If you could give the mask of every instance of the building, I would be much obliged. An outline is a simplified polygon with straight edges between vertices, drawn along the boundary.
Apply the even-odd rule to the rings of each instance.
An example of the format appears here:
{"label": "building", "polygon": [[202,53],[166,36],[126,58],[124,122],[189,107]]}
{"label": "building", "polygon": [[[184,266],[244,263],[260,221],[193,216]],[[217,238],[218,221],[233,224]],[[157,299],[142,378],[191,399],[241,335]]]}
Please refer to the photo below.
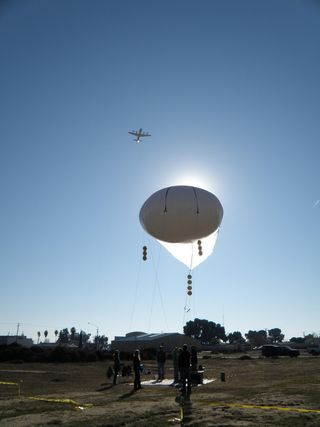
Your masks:
{"label": "building", "polygon": [[192,338],[179,333],[156,333],[150,334],[142,332],[132,332],[127,334],[123,337],[117,336],[115,338],[111,343],[111,349],[113,350],[117,349],[121,351],[128,352],[132,352],[136,349],[143,350],[152,348],[156,349],[162,344],[165,350],[166,351],[170,352],[176,347],[182,347],[185,343],[189,347],[194,346],[200,349],[201,345],[200,341],[196,340]]}
{"label": "building", "polygon": [[30,338],[25,337],[27,336],[21,335],[17,335],[19,336],[13,335],[0,335],[0,345],[8,345],[16,343],[17,344],[24,347],[28,347],[28,348],[34,345],[33,340]]}

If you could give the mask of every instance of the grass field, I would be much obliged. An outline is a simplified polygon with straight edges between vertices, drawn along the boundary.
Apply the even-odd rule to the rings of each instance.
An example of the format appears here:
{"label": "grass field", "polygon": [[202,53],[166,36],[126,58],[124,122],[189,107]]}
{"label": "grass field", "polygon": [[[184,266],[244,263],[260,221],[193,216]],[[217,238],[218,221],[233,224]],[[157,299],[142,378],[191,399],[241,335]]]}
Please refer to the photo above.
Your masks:
{"label": "grass field", "polygon": [[[159,426],[180,425],[204,427],[209,426],[227,426],[320,427],[320,358],[303,354],[297,358],[284,358],[270,359],[260,358],[258,354],[248,353],[250,358],[241,360],[240,355],[226,356],[211,356],[198,362],[205,366],[205,378],[214,379],[211,383],[193,388],[190,398],[183,397],[177,388],[168,386],[146,386],[137,392],[132,391],[132,377],[120,378],[120,384],[113,386],[106,376],[109,363],[69,364],[0,364],[0,381],[14,384],[0,384],[0,426],[16,427],[31,426],[84,426],[88,427],[101,426]],[[150,380],[156,376],[156,366],[154,361],[144,361],[145,366],[152,372],[148,375],[143,375],[143,379]],[[172,378],[172,361],[167,361],[166,366],[166,378]],[[221,372],[225,372],[226,382],[221,382]],[[20,384],[20,397],[17,389]]]}

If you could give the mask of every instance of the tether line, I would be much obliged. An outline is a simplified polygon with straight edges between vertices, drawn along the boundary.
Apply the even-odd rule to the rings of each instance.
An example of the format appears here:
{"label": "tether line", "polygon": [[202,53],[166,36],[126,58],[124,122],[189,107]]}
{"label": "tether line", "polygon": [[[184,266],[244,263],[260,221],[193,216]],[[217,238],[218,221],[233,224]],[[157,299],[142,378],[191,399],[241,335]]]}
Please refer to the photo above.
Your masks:
{"label": "tether line", "polygon": [[[153,290],[152,301],[149,319],[149,329],[150,331],[151,323],[151,318],[152,318],[154,302],[156,294],[156,290],[158,289],[160,299],[161,307],[167,331],[169,330],[167,320],[166,314],[163,301],[160,285],[158,274],[161,255],[162,253],[162,248],[159,244],[159,253],[157,261],[157,263],[155,264],[153,255],[152,257],[151,255],[152,260],[152,264],[154,269],[155,275],[154,285]],[[152,248],[151,251],[152,253]]]}

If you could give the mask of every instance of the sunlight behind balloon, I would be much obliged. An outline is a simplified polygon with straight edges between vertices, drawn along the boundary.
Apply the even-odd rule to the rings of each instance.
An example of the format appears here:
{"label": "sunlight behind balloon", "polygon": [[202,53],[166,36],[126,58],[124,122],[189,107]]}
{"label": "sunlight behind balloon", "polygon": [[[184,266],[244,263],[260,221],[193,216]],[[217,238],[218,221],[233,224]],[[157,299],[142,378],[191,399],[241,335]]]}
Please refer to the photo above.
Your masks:
{"label": "sunlight behind balloon", "polygon": [[212,185],[210,185],[210,181],[203,176],[189,173],[187,175],[186,173],[178,176],[172,177],[172,179],[170,185],[186,185],[201,188],[210,191],[211,188],[212,190]]}

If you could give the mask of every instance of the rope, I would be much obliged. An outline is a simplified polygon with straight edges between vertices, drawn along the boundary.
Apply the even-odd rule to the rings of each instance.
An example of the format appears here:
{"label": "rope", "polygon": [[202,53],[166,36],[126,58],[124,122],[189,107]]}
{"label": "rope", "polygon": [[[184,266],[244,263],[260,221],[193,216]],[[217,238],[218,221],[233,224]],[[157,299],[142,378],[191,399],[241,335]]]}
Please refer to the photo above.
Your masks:
{"label": "rope", "polygon": [[168,193],[171,188],[172,187],[168,187],[165,194],[165,200],[164,213],[167,213],[167,197]]}
{"label": "rope", "polygon": [[155,264],[154,259],[152,252],[152,246],[151,248],[151,252],[152,264],[154,269],[155,277],[153,289],[152,301],[150,313],[149,318],[148,328],[150,331],[151,323],[151,318],[152,318],[154,302],[156,294],[156,290],[158,289],[160,299],[161,307],[167,331],[169,330],[167,320],[165,309],[162,296],[159,279],[158,274],[161,256],[162,254],[162,248],[160,245],[158,258],[157,263],[158,264]]}
{"label": "rope", "polygon": [[135,312],[137,297],[140,281],[141,271],[142,259],[140,255],[140,260],[138,268],[137,277],[135,285],[134,297],[133,302],[132,310],[130,320],[130,326],[129,330],[133,329],[132,328],[132,325]]}
{"label": "rope", "polygon": [[192,187],[195,197],[196,201],[197,209],[196,213],[199,214],[199,206],[198,197],[196,191],[194,187]]}

